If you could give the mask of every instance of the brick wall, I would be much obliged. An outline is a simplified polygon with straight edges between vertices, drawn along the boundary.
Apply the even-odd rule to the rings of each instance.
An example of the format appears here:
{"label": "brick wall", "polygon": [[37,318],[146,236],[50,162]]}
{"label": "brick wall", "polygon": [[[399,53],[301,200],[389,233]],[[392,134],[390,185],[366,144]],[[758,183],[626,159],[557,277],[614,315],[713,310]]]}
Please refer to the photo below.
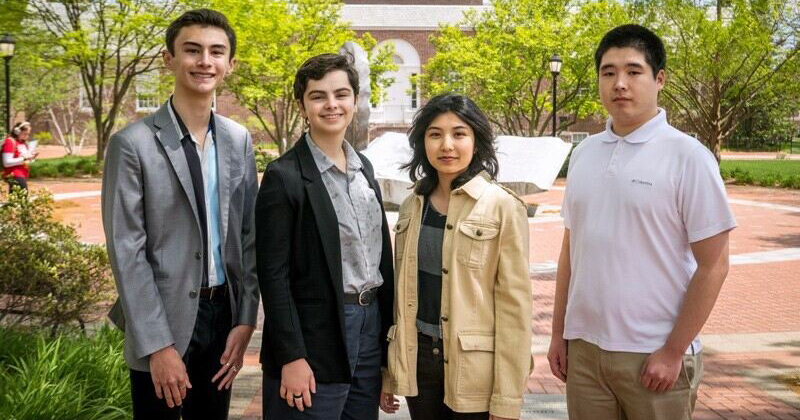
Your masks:
{"label": "brick wall", "polygon": [[357,30],[356,33],[359,37],[363,35],[363,33],[368,32],[379,42],[391,39],[400,39],[405,41],[412,45],[418,52],[422,65],[426,64],[431,57],[435,54],[435,49],[429,40],[430,36],[438,32],[433,30],[371,30],[367,31],[363,30]]}

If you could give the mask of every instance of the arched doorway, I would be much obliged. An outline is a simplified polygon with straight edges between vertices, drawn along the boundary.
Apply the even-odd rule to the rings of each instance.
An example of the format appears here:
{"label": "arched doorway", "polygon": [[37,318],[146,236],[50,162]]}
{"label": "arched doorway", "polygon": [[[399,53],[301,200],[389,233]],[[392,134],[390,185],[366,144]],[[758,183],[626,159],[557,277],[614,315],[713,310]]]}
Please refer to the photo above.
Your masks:
{"label": "arched doorway", "polygon": [[376,45],[376,49],[388,43],[394,44],[395,50],[394,61],[398,66],[398,70],[387,74],[387,77],[393,77],[395,81],[387,90],[387,94],[384,101],[373,108],[371,121],[376,123],[397,124],[406,124],[410,123],[419,105],[419,90],[415,83],[412,83],[412,77],[419,74],[421,70],[420,59],[419,55],[415,48],[408,42],[400,39],[388,39]]}

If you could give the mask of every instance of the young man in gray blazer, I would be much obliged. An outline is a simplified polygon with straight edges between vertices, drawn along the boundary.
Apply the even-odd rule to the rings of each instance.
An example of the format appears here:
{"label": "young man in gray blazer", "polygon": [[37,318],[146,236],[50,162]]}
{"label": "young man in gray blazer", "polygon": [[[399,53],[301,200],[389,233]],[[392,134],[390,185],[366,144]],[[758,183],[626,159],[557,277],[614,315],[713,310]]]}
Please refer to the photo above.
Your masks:
{"label": "young man in gray blazer", "polygon": [[227,419],[231,384],[242,366],[244,353],[255,327],[259,297],[255,265],[253,211],[257,188],[256,170],[250,135],[244,127],[211,111],[214,92],[233,68],[237,38],[224,16],[218,12],[202,9],[187,12],[170,24],[166,34],[165,66],[175,75],[174,95],[154,114],[129,125],[113,135],[106,154],[102,196],[102,213],[107,246],[119,297],[109,317],[125,331],[124,355],[130,370],[134,419]]}

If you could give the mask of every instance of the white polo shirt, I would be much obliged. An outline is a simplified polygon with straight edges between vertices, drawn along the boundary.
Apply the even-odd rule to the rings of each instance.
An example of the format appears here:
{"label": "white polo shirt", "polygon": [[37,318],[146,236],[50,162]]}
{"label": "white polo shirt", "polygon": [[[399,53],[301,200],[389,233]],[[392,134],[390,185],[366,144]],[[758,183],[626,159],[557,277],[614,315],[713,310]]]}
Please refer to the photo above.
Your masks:
{"label": "white polo shirt", "polygon": [[[564,339],[583,339],[605,350],[650,353],[664,345],[675,324],[690,281],[697,267],[689,245],[733,228],[737,225],[729,206],[717,163],[710,151],[700,142],[668,125],[665,110],[659,109],[658,115],[624,138],[612,133],[610,119],[605,131],[585,139],[572,153],[562,211],[565,225],[570,231],[571,276],[565,322]],[[695,340],[686,352],[700,351],[699,341]]]}

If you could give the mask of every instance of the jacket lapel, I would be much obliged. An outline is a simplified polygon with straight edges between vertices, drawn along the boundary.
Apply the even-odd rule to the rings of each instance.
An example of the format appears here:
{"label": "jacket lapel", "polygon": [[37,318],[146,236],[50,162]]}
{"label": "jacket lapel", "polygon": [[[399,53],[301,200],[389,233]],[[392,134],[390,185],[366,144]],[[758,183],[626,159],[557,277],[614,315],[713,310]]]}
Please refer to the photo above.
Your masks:
{"label": "jacket lapel", "polygon": [[305,189],[314,214],[328,266],[330,270],[337,301],[338,307],[343,307],[343,284],[338,222],[337,216],[326,187],[323,182],[304,135],[294,147],[298,156],[302,176],[305,182]]}
{"label": "jacket lapel", "polygon": [[220,214],[221,244],[223,248],[226,243],[228,228],[229,209],[231,188],[230,183],[230,172],[232,165],[233,142],[230,136],[226,126],[215,112],[214,119],[216,134],[216,145],[217,157],[219,197],[220,205]]}
{"label": "jacket lapel", "polygon": [[184,152],[180,142],[180,137],[169,114],[168,106],[170,102],[165,102],[154,115],[154,120],[155,135],[162,145],[177,176],[190,205],[199,228],[200,224],[196,200],[193,189],[191,176]]}

